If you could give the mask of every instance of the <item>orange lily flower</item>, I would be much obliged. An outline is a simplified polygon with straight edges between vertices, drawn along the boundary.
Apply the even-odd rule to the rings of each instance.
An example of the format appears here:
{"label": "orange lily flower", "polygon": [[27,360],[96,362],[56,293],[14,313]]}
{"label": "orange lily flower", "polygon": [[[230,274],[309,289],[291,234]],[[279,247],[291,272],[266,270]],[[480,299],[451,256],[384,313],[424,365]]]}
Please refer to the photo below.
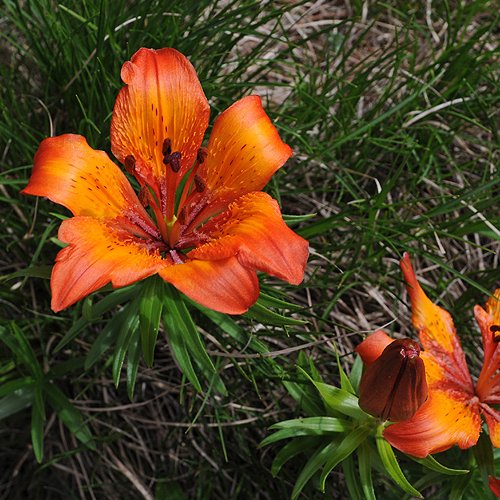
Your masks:
{"label": "orange lily flower", "polygon": [[121,77],[125,84],[117,97],[111,124],[111,148],[114,155],[137,180],[141,193],[137,196],[125,175],[104,152],[93,150],[82,136],[69,134],[44,139],[35,155],[33,173],[23,193],[46,197],[68,208],[74,216],[61,224],[57,238],[68,245],[58,253],[51,277],[52,309],[57,313],[110,282],[115,287],[122,287],[157,273],[193,300],[217,311],[234,314],[244,313],[258,299],[259,289],[256,271],[262,271],[294,284],[301,283],[308,254],[308,243],[285,225],[277,201],[260,191],[292,154],[291,148],[283,142],[263,109],[259,96],[244,97],[224,111],[215,122],[207,148],[201,146],[209,118],[209,105],[193,67],[185,57],[174,49],[153,50],[142,48],[122,66]]}
{"label": "orange lily flower", "polygon": [[[424,349],[420,354],[424,362],[429,393],[427,400],[410,419],[392,424],[385,429],[384,436],[394,447],[410,455],[421,458],[448,449],[456,444],[463,450],[477,444],[482,424],[481,415],[485,418],[494,447],[500,447],[500,413],[492,405],[500,403],[500,351],[495,337],[500,321],[500,288],[488,301],[485,309],[476,305],[474,312],[481,331],[484,350],[484,363],[478,380],[474,387],[450,313],[430,301],[418,283],[407,252],[400,263],[411,301],[413,325],[418,329],[420,341]],[[363,347],[358,351],[364,360],[373,361],[393,339],[379,330],[362,343]]]}

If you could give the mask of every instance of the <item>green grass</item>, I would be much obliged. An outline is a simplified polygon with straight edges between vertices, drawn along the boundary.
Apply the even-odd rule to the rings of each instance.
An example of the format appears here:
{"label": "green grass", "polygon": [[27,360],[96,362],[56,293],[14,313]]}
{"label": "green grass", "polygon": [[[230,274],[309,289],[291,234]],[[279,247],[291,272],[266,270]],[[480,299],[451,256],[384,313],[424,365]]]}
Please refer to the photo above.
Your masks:
{"label": "green grass", "polygon": [[[12,336],[15,330],[33,349],[33,370],[42,369],[80,411],[99,451],[88,450],[64,425],[56,405],[45,404],[44,464],[38,466],[31,450],[31,410],[23,408],[0,421],[0,498],[136,498],[142,490],[161,498],[288,498],[303,462],[291,461],[274,480],[269,469],[276,450],[256,448],[271,423],[302,415],[283,387],[283,379],[294,379],[297,353],[301,350],[313,357],[326,382],[337,383],[338,371],[331,343],[335,341],[348,372],[353,362],[352,351],[362,335],[390,323],[386,330],[412,336],[407,300],[397,262],[405,250],[411,251],[428,295],[452,312],[476,375],[480,370],[479,338],[472,319],[472,305],[483,302],[500,281],[498,266],[499,245],[498,104],[498,74],[493,52],[498,15],[493,1],[433,2],[429,18],[422,2],[378,2],[364,12],[363,2],[177,1],[130,2],[33,0],[29,2],[5,0],[0,7],[0,193],[1,205],[0,266],[2,275],[52,263],[59,247],[54,243],[62,207],[19,194],[30,176],[33,155],[43,137],[69,132],[83,134],[93,148],[110,151],[109,128],[114,101],[121,86],[120,67],[139,47],[176,47],[194,64],[211,105],[211,121],[232,102],[249,93],[261,94],[267,111],[295,155],[267,187],[288,215],[316,214],[294,228],[309,241],[312,250],[304,285],[292,288],[263,275],[262,289],[301,307],[292,314],[307,325],[269,326],[256,319],[236,318],[246,337],[263,342],[276,356],[261,358],[255,343],[248,349],[198,312],[192,312],[230,396],[198,395],[175,366],[163,331],[159,335],[153,367],[140,363],[133,402],[128,399],[124,373],[118,390],[113,383],[111,358],[106,355],[86,370],[82,363],[106,322],[94,320],[60,351],[53,349],[86,309],[81,303],[60,314],[51,313],[49,280],[29,277],[0,282],[0,322]],[[0,383],[30,375],[30,365],[2,343],[0,347]],[[346,498],[342,469],[337,469],[326,487],[331,497]],[[451,450],[443,461],[453,467],[467,466],[467,454]],[[415,483],[423,476],[421,466],[405,461],[405,471]],[[389,484],[378,477],[374,488],[387,499],[395,495]],[[441,498],[434,482],[419,486],[433,498]],[[304,498],[321,498],[321,494],[309,485]]]}

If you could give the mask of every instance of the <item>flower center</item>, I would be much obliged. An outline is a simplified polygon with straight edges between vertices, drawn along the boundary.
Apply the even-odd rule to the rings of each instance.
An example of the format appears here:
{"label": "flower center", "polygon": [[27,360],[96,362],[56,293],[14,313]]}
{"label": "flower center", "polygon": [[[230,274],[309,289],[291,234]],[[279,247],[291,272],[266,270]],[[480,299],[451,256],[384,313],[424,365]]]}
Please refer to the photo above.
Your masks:
{"label": "flower center", "polygon": [[165,170],[164,175],[158,179],[150,179],[143,175],[136,167],[136,160],[132,154],[125,158],[124,165],[127,172],[135,176],[141,185],[139,199],[144,208],[150,208],[159,232],[157,246],[165,255],[169,254],[174,263],[182,263],[185,251],[189,248],[201,243],[205,238],[197,232],[197,227],[204,221],[200,215],[209,202],[209,192],[205,181],[199,173],[199,168],[204,162],[207,156],[207,149],[202,147],[198,150],[195,162],[191,169],[182,176],[182,152],[173,150],[171,138],[166,138],[163,142],[161,151]]}

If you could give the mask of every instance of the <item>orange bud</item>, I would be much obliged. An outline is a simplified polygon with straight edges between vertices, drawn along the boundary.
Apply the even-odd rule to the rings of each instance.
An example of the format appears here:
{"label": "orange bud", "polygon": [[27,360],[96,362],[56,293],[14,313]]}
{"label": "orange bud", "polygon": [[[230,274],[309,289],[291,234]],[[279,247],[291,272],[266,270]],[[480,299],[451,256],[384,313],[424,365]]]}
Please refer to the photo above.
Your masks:
{"label": "orange bud", "polygon": [[359,405],[366,412],[383,420],[400,421],[410,419],[427,399],[428,391],[423,360],[419,357],[420,351],[419,345],[410,339],[401,339],[390,343],[373,363],[366,367],[361,379]]}

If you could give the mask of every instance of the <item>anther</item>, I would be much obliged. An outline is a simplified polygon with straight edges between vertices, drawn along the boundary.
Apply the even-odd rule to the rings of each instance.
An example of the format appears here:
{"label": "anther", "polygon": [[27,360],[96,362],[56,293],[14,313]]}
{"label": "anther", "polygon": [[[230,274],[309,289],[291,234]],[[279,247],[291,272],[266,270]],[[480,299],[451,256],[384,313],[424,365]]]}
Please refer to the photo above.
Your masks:
{"label": "anther", "polygon": [[144,208],[147,208],[149,205],[149,200],[148,191],[146,187],[144,186],[142,187],[141,188],[139,194],[139,200]]}
{"label": "anther", "polygon": [[125,158],[124,163],[124,165],[126,170],[129,174],[134,175],[135,173],[135,159],[133,155],[129,155]]}
{"label": "anther", "polygon": [[194,178],[194,182],[195,186],[197,192],[202,193],[206,188],[206,184],[202,177],[200,177],[197,173]]}
{"label": "anther", "polygon": [[177,173],[180,169],[181,165],[180,164],[181,155],[182,156],[180,152],[173,152],[175,153],[165,155],[163,159],[163,163],[166,165],[170,165],[171,168],[174,173]]}
{"label": "anther", "polygon": [[204,163],[205,160],[208,154],[208,152],[207,148],[203,147],[202,147],[198,149],[197,156],[197,162],[200,164]]}
{"label": "anther", "polygon": [[183,226],[186,220],[186,206],[185,208],[184,206],[178,215],[177,219],[180,224]]}
{"label": "anther", "polygon": [[493,340],[496,342],[500,342],[500,325],[491,325],[490,328],[490,330],[493,335]]}
{"label": "anther", "polygon": [[163,140],[162,151],[163,156],[166,156],[171,154],[172,150],[171,148],[172,142],[170,138],[167,138]]}

